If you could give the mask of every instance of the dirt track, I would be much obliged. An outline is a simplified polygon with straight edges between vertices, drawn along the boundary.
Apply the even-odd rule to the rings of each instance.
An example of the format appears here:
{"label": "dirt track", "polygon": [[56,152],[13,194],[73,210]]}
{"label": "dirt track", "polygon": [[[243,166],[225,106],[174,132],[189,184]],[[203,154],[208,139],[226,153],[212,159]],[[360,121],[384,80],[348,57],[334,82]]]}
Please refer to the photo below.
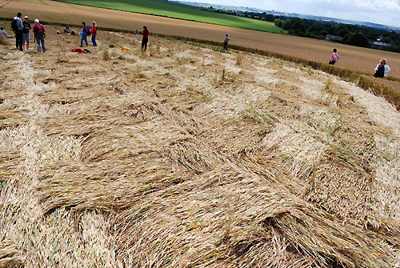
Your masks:
{"label": "dirt track", "polygon": [[245,30],[180,20],[101,9],[66,4],[45,0],[15,0],[2,2],[7,3],[0,8],[0,16],[5,17],[12,17],[19,11],[32,17],[38,17],[43,20],[77,24],[84,20],[96,20],[100,26],[131,30],[139,29],[144,24],[150,27],[151,31],[171,35],[180,35],[186,37],[216,41],[221,41],[225,32],[229,32],[232,36],[232,43],[237,45],[264,50],[320,62],[326,62],[329,55],[329,51],[334,47],[338,48],[342,56],[340,66],[349,69],[368,73],[372,71],[379,58],[384,57],[388,59],[392,67],[394,77],[400,78],[400,54],[369,49],[355,47],[311,39]]}

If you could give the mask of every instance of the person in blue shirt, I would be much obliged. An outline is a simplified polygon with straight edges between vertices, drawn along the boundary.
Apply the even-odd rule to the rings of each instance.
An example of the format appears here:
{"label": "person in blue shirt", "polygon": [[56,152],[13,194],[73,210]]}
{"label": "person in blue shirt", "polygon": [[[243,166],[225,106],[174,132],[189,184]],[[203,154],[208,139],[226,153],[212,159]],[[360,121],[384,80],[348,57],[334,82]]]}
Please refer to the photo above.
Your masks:
{"label": "person in blue shirt", "polygon": [[19,11],[17,15],[17,16],[13,18],[11,25],[11,27],[15,34],[16,42],[16,48],[20,50],[21,51],[23,51],[23,27],[24,29],[22,18],[21,19],[22,15]]}
{"label": "person in blue shirt", "polygon": [[88,46],[88,42],[87,38],[90,34],[90,29],[86,24],[85,22],[82,22],[82,27],[80,33],[80,44],[81,42],[80,46],[83,47],[83,43],[85,43],[86,46]]}

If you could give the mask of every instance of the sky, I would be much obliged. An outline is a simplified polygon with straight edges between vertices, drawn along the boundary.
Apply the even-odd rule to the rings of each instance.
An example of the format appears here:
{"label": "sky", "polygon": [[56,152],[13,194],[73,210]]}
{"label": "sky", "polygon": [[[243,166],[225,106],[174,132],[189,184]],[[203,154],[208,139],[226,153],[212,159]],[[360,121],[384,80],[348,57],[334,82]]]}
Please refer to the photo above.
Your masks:
{"label": "sky", "polygon": [[261,9],[281,11],[284,12],[294,12],[303,14],[323,16],[345,19],[374,22],[394,26],[400,27],[400,0],[186,0],[193,2],[198,2],[214,4],[233,5],[251,7],[256,7]]}

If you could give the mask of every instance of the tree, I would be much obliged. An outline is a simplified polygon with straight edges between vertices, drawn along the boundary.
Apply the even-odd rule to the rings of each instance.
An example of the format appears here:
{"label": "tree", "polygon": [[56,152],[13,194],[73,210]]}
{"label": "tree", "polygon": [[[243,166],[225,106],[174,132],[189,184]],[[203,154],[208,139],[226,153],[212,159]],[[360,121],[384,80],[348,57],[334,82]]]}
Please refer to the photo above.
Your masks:
{"label": "tree", "polygon": [[367,37],[363,34],[359,32],[355,32],[357,33],[351,33],[345,37],[345,43],[347,43],[351,45],[366,47],[370,46],[369,45],[369,41]]}

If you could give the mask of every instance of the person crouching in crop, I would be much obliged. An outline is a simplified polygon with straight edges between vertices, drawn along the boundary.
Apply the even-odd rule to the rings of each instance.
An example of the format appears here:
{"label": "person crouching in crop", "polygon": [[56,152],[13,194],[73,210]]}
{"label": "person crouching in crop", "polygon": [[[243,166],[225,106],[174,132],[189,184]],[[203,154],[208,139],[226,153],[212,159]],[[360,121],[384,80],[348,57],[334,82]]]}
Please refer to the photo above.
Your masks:
{"label": "person crouching in crop", "polygon": [[0,27],[0,45],[8,45],[9,43],[7,39],[8,39],[8,34],[4,29],[3,27]]}
{"label": "person crouching in crop", "polygon": [[46,51],[45,44],[45,27],[40,23],[39,19],[35,19],[34,21],[33,30],[34,36],[37,46],[37,50],[40,54],[40,52],[44,53]]}
{"label": "person crouching in crop", "polygon": [[0,26],[0,39],[5,39],[9,38],[9,36],[5,29],[3,28],[5,27]]}

